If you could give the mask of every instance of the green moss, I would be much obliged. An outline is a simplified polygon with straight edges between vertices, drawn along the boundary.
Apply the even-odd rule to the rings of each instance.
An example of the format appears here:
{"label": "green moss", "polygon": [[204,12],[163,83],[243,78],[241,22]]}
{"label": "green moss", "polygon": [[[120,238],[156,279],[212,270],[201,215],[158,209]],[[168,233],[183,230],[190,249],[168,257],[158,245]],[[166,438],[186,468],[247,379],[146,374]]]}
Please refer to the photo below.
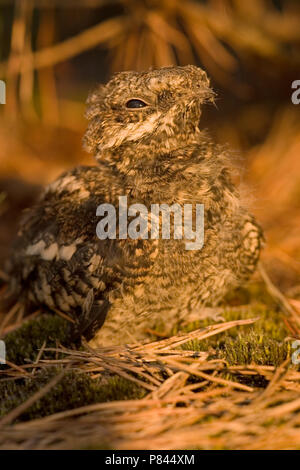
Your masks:
{"label": "green moss", "polygon": [[[225,321],[230,321],[239,319],[254,318],[259,317],[259,320],[254,323],[251,327],[256,333],[273,338],[274,340],[281,341],[286,337],[288,333],[284,324],[282,315],[280,312],[265,305],[257,303],[250,305],[246,308],[242,309],[237,308],[225,309],[224,316]],[[243,328],[243,332],[248,327],[240,327],[229,330],[228,334],[231,336],[236,336]]]}
{"label": "green moss", "polygon": [[[92,379],[89,375],[72,370],[67,372],[58,384],[51,389],[46,395],[36,402],[18,418],[18,421],[24,421],[45,416],[62,411],[68,410],[96,403],[118,400],[125,400],[142,398],[145,394],[145,390],[141,387],[127,380],[117,376],[109,377],[104,383],[103,379]],[[1,417],[24,402],[35,393],[47,384],[61,370],[57,367],[51,367],[40,371],[33,377],[9,381],[0,381],[0,394],[1,398],[0,413]]]}
{"label": "green moss", "polygon": [[234,338],[227,337],[223,344],[219,344],[218,355],[226,360],[231,365],[249,364],[253,363],[261,365],[268,365],[279,366],[290,354],[290,343],[286,342],[279,342],[262,334],[259,334],[253,330],[246,334],[239,334],[238,337]]}
{"label": "green moss", "polygon": [[[256,304],[258,303],[244,306],[228,307],[224,307],[222,314],[225,322],[253,318],[259,318],[254,324],[235,327],[225,331],[218,335],[216,335],[202,341],[194,340],[183,345],[184,350],[206,351],[212,348],[218,348],[222,342],[228,338],[236,338],[240,335],[247,335],[250,330],[257,334],[261,338],[270,339],[281,343],[288,334],[282,319],[282,315],[277,310],[273,310],[269,307],[263,304]],[[205,327],[214,323],[216,323],[211,319],[207,319],[189,324],[185,329],[186,333],[197,328]]]}
{"label": "green moss", "polygon": [[[70,345],[71,335],[71,327],[69,322],[56,315],[44,314],[37,318],[29,321],[28,321],[18,329],[6,335],[5,340],[6,346],[7,360],[15,364],[23,364],[27,362],[31,362],[35,360],[39,350],[45,341],[47,348],[55,347],[60,343],[66,345]],[[53,358],[55,353],[46,352],[43,356],[43,358]]]}
{"label": "green moss", "polygon": [[140,386],[128,380],[118,376],[114,376],[109,378],[106,384],[101,386],[101,391],[102,397],[100,401],[114,401],[123,400],[138,399],[142,398],[146,395],[146,391]]}

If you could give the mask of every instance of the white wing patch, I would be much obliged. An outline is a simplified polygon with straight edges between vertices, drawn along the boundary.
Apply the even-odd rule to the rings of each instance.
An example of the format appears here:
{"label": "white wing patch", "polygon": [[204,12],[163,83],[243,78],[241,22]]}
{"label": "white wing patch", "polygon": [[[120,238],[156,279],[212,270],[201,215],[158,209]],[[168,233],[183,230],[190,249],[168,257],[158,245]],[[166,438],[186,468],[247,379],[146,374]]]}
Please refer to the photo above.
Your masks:
{"label": "white wing patch", "polygon": [[77,249],[77,245],[81,243],[82,239],[80,238],[75,240],[75,242],[70,245],[66,245],[60,246],[56,243],[52,243],[47,248],[45,242],[41,240],[35,244],[28,246],[25,253],[28,256],[39,256],[46,261],[50,261],[55,259],[59,259],[69,261]]}

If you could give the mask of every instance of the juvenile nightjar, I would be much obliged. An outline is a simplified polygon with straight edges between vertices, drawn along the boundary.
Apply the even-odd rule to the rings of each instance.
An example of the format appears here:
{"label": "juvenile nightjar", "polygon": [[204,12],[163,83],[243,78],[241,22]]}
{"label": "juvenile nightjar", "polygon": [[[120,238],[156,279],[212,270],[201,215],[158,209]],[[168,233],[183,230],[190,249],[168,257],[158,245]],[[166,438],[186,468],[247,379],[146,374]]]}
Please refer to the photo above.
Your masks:
{"label": "juvenile nightjar", "polygon": [[[227,151],[213,142],[201,127],[200,117],[203,105],[214,98],[206,73],[194,66],[160,68],[140,73],[130,71],[116,74],[106,85],[100,85],[89,95],[86,115],[89,123],[84,139],[84,147],[95,156],[98,165],[91,167],[78,167],[65,173],[47,188],[37,204],[24,214],[10,263],[10,283],[6,298],[17,299],[26,306],[27,311],[38,305],[63,312],[75,320],[78,334],[94,340],[95,344],[113,344],[132,341],[132,337],[142,339],[145,329],[161,318],[170,327],[176,323],[205,315],[206,307],[216,305],[228,291],[248,279],[257,264],[263,237],[260,227],[243,206],[238,193],[231,181],[231,164]],[[98,239],[96,229],[99,218],[96,214],[97,207],[104,203],[112,204],[118,212],[119,196],[127,196],[128,205],[144,204],[150,212],[152,204],[204,204],[204,244],[201,250],[186,250],[185,239]]]}

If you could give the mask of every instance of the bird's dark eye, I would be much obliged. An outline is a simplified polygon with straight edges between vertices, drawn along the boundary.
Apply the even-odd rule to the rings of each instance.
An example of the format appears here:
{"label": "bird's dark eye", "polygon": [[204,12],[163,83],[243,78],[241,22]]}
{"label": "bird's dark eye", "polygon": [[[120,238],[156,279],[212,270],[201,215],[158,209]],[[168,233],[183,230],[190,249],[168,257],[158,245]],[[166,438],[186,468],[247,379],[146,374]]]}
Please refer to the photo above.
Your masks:
{"label": "bird's dark eye", "polygon": [[126,107],[129,108],[133,109],[134,108],[139,108],[146,107],[147,105],[146,103],[141,100],[137,99],[131,99],[126,103]]}

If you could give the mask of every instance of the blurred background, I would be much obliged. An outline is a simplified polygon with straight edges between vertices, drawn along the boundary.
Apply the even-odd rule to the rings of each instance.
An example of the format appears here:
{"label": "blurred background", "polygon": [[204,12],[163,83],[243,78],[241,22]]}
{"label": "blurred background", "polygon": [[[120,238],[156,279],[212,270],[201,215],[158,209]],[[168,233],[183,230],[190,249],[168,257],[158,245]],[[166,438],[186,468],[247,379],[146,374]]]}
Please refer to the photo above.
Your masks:
{"label": "blurred background", "polygon": [[159,0],[0,0],[0,78],[6,82],[6,103],[0,106],[0,267],[8,253],[22,209],[31,205],[44,185],[55,178],[66,169],[79,164],[94,164],[93,158],[81,149],[81,140],[86,124],[84,117],[85,102],[89,89],[97,83],[106,81],[114,71],[133,69],[142,70],[155,66],[196,64],[206,69],[217,95],[216,106],[207,106],[203,111],[202,126],[208,128],[217,142],[230,144],[241,172],[240,182],[248,188],[244,194],[265,231],[267,242],[263,257],[272,278],[291,298],[300,295],[300,107],[291,103],[292,82],[300,78],[300,0]]}

